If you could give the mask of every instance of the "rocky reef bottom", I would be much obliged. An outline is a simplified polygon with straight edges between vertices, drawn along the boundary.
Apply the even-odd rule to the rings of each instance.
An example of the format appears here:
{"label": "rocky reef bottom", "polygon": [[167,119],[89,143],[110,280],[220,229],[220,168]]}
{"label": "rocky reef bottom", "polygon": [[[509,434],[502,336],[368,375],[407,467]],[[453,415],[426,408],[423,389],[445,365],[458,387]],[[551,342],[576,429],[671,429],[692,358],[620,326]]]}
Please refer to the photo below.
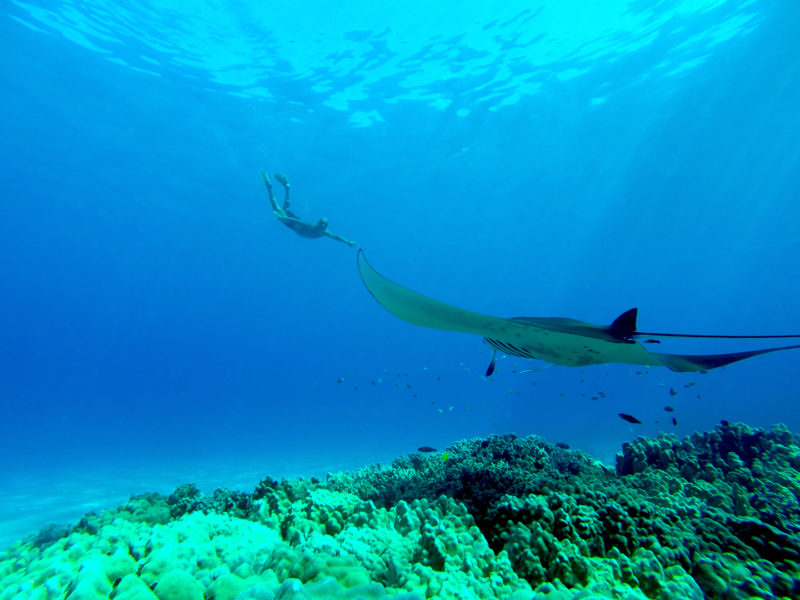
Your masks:
{"label": "rocky reef bottom", "polygon": [[119,508],[88,514],[72,527],[49,526],[0,554],[0,599],[235,600],[426,598],[457,599],[484,598],[522,600],[799,598],[800,590],[800,440],[781,425],[765,430],[724,422],[713,431],[681,439],[668,435],[626,443],[611,470],[581,452],[553,445],[538,437],[495,436],[458,442],[441,454],[414,454],[352,472],[331,474],[326,479],[262,480],[252,493],[224,490],[203,496],[192,484],[179,486],[169,497],[153,494],[136,496]]}

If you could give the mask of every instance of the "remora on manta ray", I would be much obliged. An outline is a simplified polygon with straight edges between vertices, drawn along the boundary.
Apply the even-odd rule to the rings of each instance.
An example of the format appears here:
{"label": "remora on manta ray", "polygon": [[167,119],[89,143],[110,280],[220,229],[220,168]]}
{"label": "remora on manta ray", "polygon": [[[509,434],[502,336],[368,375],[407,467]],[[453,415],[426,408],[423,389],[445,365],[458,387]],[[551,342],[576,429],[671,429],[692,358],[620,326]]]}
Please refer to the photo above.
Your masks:
{"label": "remora on manta ray", "polygon": [[525,317],[503,318],[472,312],[425,296],[391,281],[373,269],[366,259],[363,250],[359,249],[357,258],[359,274],[368,291],[389,312],[410,323],[431,328],[480,335],[494,350],[491,362],[486,374],[491,375],[494,370],[496,350],[500,350],[508,354],[572,367],[611,363],[620,363],[656,366],[665,366],[674,371],[702,371],[716,368],[751,357],[776,351],[800,348],[800,344],[787,346],[724,354],[706,355],[687,355],[650,352],[634,337],[639,336],[660,337],[763,339],[768,338],[800,338],[800,334],[747,336],[638,332],[636,328],[637,308],[625,312],[606,327],[568,318],[548,317]]}

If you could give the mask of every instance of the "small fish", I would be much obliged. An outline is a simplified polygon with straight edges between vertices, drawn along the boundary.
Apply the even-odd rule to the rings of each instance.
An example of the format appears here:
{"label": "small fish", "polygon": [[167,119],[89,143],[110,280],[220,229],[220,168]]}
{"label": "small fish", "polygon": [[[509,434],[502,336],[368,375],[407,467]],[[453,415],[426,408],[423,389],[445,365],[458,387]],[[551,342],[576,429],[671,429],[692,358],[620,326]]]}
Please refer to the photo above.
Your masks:
{"label": "small fish", "polygon": [[558,448],[564,449],[566,450],[570,448],[571,447],[567,444],[562,442],[559,442],[555,444]]}
{"label": "small fish", "polygon": [[673,389],[675,388],[670,388],[669,392],[671,396],[676,396],[677,394],[677,392]]}
{"label": "small fish", "polygon": [[487,440],[483,440],[480,445],[482,449],[488,447],[489,443],[489,441]]}
{"label": "small fish", "polygon": [[624,413],[618,413],[618,416],[624,420],[630,423],[635,424],[642,424],[642,422],[635,417],[631,415]]}
{"label": "small fish", "polygon": [[447,461],[448,459],[448,454],[447,452],[443,452],[442,457],[443,461]]}
{"label": "small fish", "polygon": [[720,422],[723,427],[728,427],[730,424],[730,422],[726,420],[721,420]]}
{"label": "small fish", "polygon": [[674,407],[670,406],[665,406],[664,409],[667,412],[673,412],[675,411]]}
{"label": "small fish", "polygon": [[676,418],[674,417],[673,416],[672,421],[673,425],[676,426],[677,426],[678,422]]}
{"label": "small fish", "polygon": [[434,448],[430,446],[422,446],[418,448],[419,453],[420,452],[427,453],[437,452],[436,448]]}
{"label": "small fish", "polygon": [[659,344],[661,343],[660,340],[654,339],[648,339],[644,340],[644,343],[655,344]]}

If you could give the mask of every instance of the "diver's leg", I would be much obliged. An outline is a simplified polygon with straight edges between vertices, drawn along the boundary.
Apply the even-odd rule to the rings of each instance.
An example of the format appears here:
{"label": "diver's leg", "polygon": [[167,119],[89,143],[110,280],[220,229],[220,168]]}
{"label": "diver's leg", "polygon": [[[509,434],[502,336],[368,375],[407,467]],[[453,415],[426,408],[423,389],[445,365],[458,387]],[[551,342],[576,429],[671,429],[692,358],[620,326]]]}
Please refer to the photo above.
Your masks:
{"label": "diver's leg", "polygon": [[275,173],[275,178],[284,188],[285,192],[285,196],[283,206],[284,210],[288,209],[290,202],[290,191],[291,185],[288,180],[286,176],[283,172]]}
{"label": "diver's leg", "polygon": [[270,202],[272,206],[273,211],[277,214],[282,212],[274,196],[272,186],[268,176],[261,170],[260,173],[267,189]]}

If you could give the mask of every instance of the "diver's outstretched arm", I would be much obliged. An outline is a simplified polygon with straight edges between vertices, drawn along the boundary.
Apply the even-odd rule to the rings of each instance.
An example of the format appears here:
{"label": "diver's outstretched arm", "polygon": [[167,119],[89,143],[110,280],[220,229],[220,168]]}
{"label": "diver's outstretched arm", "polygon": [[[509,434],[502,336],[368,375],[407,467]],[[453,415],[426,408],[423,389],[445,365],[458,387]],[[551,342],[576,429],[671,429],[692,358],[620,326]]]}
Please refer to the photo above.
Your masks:
{"label": "diver's outstretched arm", "polygon": [[341,242],[347,244],[352,247],[357,247],[358,243],[354,241],[348,240],[347,239],[332,233],[328,231],[325,231],[324,235]]}
{"label": "diver's outstretched arm", "polygon": [[258,171],[261,175],[266,187],[268,192],[268,196],[274,213],[279,216],[282,216],[284,213],[278,204],[274,196],[272,186],[268,176],[262,171]]}

